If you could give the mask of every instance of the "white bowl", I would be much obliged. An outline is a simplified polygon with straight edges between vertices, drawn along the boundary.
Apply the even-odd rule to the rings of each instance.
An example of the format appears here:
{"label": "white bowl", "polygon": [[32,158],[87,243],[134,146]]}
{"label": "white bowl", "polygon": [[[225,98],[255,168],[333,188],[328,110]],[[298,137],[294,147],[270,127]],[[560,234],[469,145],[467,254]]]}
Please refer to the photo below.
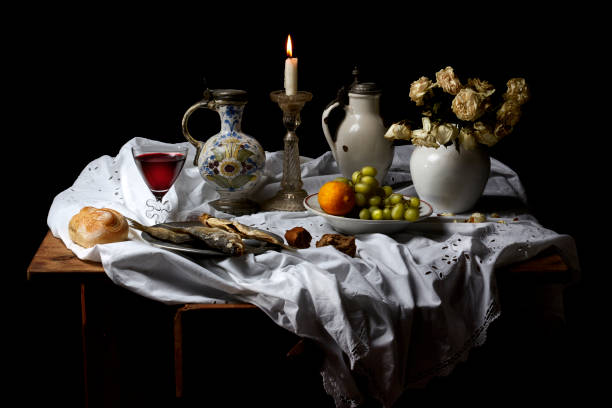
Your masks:
{"label": "white bowl", "polygon": [[370,233],[377,233],[390,234],[407,229],[412,224],[428,217],[432,214],[433,210],[431,205],[422,200],[419,209],[419,217],[416,221],[394,220],[365,220],[332,215],[325,213],[321,208],[318,201],[318,192],[304,198],[304,206],[311,213],[324,217],[327,222],[338,232],[352,235]]}

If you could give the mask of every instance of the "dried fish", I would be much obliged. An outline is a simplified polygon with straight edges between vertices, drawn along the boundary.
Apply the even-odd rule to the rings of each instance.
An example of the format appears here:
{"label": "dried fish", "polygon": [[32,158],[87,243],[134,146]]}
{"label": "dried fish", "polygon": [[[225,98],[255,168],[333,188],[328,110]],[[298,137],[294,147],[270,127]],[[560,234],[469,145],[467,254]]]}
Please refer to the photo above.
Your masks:
{"label": "dried fish", "polygon": [[232,221],[230,220],[218,218],[213,217],[206,213],[203,213],[199,218],[200,222],[204,225],[213,228],[219,228],[229,232],[237,233],[237,229],[232,225]]}
{"label": "dried fish", "polygon": [[176,232],[164,227],[154,226],[145,226],[130,218],[125,217],[131,227],[136,229],[140,231],[146,232],[155,238],[164,241],[171,242],[176,244],[180,244],[192,241],[194,241],[194,237],[186,233],[182,233]]}
{"label": "dried fish", "polygon": [[235,233],[226,231],[216,228],[212,228],[204,226],[193,226],[181,227],[164,224],[159,225],[177,233],[187,234],[203,242],[212,249],[218,250],[228,255],[237,256],[244,254],[245,247],[241,237]]}
{"label": "dried fish", "polygon": [[244,244],[241,239],[240,235],[215,228],[211,228],[202,226],[190,226],[182,227],[166,224],[159,224],[155,226],[145,226],[132,219],[125,217],[131,227],[147,233],[160,240],[177,244],[192,243],[197,241],[202,242],[208,247],[212,249],[217,250],[225,254],[238,256],[244,254]]}
{"label": "dried fish", "polygon": [[273,244],[281,247],[285,249],[293,250],[294,249],[286,245],[283,241],[272,235],[264,231],[250,227],[233,220],[224,219],[213,217],[206,213],[203,213],[198,219],[205,225],[212,228],[218,228],[228,232],[235,233],[244,238],[249,238]]}

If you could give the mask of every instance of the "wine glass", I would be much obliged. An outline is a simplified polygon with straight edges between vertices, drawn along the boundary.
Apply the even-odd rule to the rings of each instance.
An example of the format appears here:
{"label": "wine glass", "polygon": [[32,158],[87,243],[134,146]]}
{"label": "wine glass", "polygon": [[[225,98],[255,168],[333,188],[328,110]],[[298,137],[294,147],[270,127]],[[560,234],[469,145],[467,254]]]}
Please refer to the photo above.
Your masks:
{"label": "wine glass", "polygon": [[146,216],[150,218],[156,218],[156,224],[165,221],[167,215],[172,209],[169,201],[163,202],[163,198],[172,186],[178,177],[184,165],[187,156],[188,146],[172,145],[141,145],[132,147],[132,153],[136,164],[146,184],[151,192],[155,196],[155,200],[151,199],[147,200],[146,204],[148,208]]}

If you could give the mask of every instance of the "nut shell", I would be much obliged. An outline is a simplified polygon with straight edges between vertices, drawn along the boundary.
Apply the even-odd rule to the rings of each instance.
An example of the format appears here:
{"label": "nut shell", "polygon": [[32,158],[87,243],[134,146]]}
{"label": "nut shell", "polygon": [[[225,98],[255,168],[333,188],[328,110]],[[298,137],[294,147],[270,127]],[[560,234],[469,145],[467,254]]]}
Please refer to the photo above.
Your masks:
{"label": "nut shell", "polygon": [[347,236],[339,234],[324,234],[321,238],[316,244],[316,247],[320,247],[324,246],[331,245],[340,251],[354,258],[356,254],[355,236]]}
{"label": "nut shell", "polygon": [[293,247],[297,248],[302,249],[310,247],[310,245],[312,238],[311,234],[307,230],[302,227],[295,227],[285,232],[284,236],[288,244]]}

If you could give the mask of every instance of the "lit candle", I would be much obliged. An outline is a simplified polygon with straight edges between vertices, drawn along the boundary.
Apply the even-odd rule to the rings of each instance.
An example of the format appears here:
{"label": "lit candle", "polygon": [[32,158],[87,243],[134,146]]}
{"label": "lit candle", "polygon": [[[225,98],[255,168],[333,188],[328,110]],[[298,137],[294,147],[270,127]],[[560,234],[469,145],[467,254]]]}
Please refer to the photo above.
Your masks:
{"label": "lit candle", "polygon": [[292,57],[292,44],[290,34],[287,40],[287,58],[285,62],[285,72],[284,81],[285,93],[288,95],[295,95],[297,91],[297,79],[298,59]]}

